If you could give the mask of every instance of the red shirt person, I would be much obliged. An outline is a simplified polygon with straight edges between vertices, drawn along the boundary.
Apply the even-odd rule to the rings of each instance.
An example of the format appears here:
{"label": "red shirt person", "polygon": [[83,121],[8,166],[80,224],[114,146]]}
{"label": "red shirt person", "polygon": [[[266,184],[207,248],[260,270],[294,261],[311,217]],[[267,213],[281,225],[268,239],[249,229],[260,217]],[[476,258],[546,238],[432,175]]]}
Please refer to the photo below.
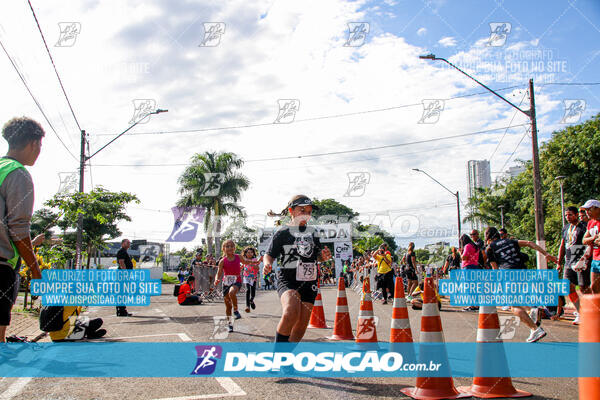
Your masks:
{"label": "red shirt person", "polygon": [[202,302],[197,295],[192,294],[192,288],[194,284],[195,280],[194,276],[190,275],[187,279],[185,283],[180,286],[178,297],[178,303],[181,305],[200,305]]}

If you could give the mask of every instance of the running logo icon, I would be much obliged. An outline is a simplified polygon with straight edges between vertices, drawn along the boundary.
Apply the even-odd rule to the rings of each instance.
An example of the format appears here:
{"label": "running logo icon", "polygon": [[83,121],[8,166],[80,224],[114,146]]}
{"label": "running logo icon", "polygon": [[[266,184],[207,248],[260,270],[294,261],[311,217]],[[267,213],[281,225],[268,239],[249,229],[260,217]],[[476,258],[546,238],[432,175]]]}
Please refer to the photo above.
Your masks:
{"label": "running logo icon", "polygon": [[75,191],[77,187],[78,181],[78,174],[75,172],[58,172],[60,182],[58,192],[56,193],[69,193]]}
{"label": "running logo icon", "polygon": [[490,23],[490,37],[487,43],[487,46],[494,47],[499,47],[503,46],[506,42],[507,38],[511,31],[511,24],[507,22],[502,23]]}
{"label": "running logo icon", "polygon": [[343,47],[358,47],[362,46],[365,42],[367,35],[370,31],[370,24],[366,22],[353,22],[349,23],[348,22],[349,32],[348,38]]}
{"label": "running logo icon", "polygon": [[81,31],[81,24],[78,22],[62,22],[58,23],[60,32],[60,35],[55,47],[72,47],[75,43],[77,37]]}
{"label": "running logo icon", "polygon": [[189,242],[195,239],[198,229],[204,218],[205,213],[205,209],[201,207],[193,207],[189,208],[183,207],[172,207],[172,211],[174,216],[174,224],[173,229],[169,237],[166,241],[169,242]]}
{"label": "running logo icon", "polygon": [[563,117],[560,121],[561,124],[570,124],[579,122],[584,111],[586,107],[586,102],[582,99],[571,99],[569,100],[564,100],[564,104],[565,110]]}
{"label": "running logo icon", "polygon": [[198,358],[196,366],[190,375],[208,375],[214,373],[217,364],[217,360],[222,358],[222,346],[210,346],[205,345],[201,346],[195,346]]}
{"label": "running logo icon", "polygon": [[296,114],[299,110],[300,102],[298,99],[279,99],[278,102],[279,109],[277,119],[273,122],[276,124],[281,124],[290,123],[294,121]]}
{"label": "running logo icon", "polygon": [[349,172],[347,174],[349,182],[348,187],[343,197],[360,197],[364,195],[366,188],[370,181],[370,172]]}
{"label": "running logo icon", "polygon": [[224,22],[207,22],[203,23],[204,27],[204,38],[199,47],[214,47],[219,46],[222,35],[224,35],[226,26]]}
{"label": "running logo icon", "polygon": [[442,111],[444,110],[444,100],[440,99],[432,99],[428,100],[422,100],[423,108],[423,113],[421,119],[417,122],[420,124],[434,124],[438,122]]}
{"label": "running logo icon", "polygon": [[133,99],[134,108],[134,112],[129,124],[140,123],[146,123],[149,121],[149,117],[151,113],[156,111],[156,100],[152,99]]}
{"label": "running logo icon", "polygon": [[221,173],[204,173],[204,185],[201,194],[202,196],[211,197],[217,196],[219,194],[221,186],[225,181],[225,174]]}
{"label": "running logo icon", "polygon": [[516,329],[519,325],[520,321],[516,316],[512,315],[513,316],[499,316],[500,328],[499,332],[496,339],[509,340],[513,339],[516,333]]}

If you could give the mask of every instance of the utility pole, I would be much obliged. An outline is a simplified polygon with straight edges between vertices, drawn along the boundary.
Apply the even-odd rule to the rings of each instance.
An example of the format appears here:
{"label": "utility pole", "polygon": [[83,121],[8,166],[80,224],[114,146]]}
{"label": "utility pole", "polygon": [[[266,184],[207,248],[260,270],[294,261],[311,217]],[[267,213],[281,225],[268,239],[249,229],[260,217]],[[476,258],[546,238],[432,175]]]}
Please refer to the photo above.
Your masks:
{"label": "utility pole", "polygon": [[[463,74],[511,106],[527,116],[531,122],[532,154],[533,183],[534,189],[534,211],[535,221],[536,241],[539,246],[545,249],[544,220],[540,173],[539,168],[539,153],[537,135],[537,127],[535,105],[533,79],[529,79],[530,106],[529,110],[523,110],[484,84],[444,58],[437,57],[433,54],[429,54],[418,58],[427,60],[442,61]],[[547,263],[545,258],[538,251],[537,256],[537,269],[547,269]]]}
{"label": "utility pole", "polygon": [[561,218],[562,226],[564,229],[565,223],[565,218],[564,201],[563,182],[563,180],[567,177],[565,176],[559,176],[554,179],[558,180],[560,185],[561,207]]}
{"label": "utility pole", "polygon": [[[83,215],[81,212],[78,216],[77,228],[76,247],[76,252],[75,269],[80,269],[82,266],[82,253],[83,225]],[[86,133],[84,129],[81,132],[80,165],[79,172],[79,193],[84,193],[84,182],[85,168],[86,156],[85,152],[86,140]]]}
{"label": "utility pole", "polygon": [[[87,142],[87,138],[85,130],[81,130],[80,170],[79,183],[79,192],[80,194],[84,192],[84,182],[85,166],[86,162],[137,125],[144,119],[150,115],[158,114],[168,112],[166,109],[157,109],[148,113],[144,117],[139,119],[125,130],[92,154],[86,155],[85,149]],[[76,252],[75,269],[82,268],[81,262],[82,256],[83,225],[83,215],[81,212],[78,216],[77,227]]]}
{"label": "utility pole", "polygon": [[459,193],[459,191],[456,192],[457,208],[457,213],[458,221],[457,219],[458,235],[458,241],[460,247],[461,228],[460,206]]}
{"label": "utility pole", "polygon": [[504,227],[503,210],[504,206],[502,205],[498,207],[500,210],[501,222],[500,226],[501,228]]}
{"label": "utility pole", "polygon": [[[537,128],[533,79],[529,79],[530,106],[528,112],[531,122],[532,156],[533,177],[534,195],[534,207],[536,239],[538,245],[545,249],[544,218],[541,185],[541,181],[539,165],[539,154],[537,134]],[[547,269],[547,264],[546,259],[541,253],[537,252],[537,263],[538,269]]]}

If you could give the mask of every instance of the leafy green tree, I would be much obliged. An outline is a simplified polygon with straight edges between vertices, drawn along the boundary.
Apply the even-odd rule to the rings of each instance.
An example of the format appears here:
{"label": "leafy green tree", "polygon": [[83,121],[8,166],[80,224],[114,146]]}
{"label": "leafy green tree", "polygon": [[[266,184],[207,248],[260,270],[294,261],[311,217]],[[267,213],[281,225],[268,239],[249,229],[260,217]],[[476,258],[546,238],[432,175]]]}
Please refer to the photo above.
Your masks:
{"label": "leafy green tree", "polygon": [[51,235],[51,229],[57,225],[59,214],[58,214],[47,208],[42,208],[34,212],[32,216],[30,229],[32,238],[44,232],[47,236]]}
{"label": "leafy green tree", "polygon": [[45,203],[46,206],[57,209],[62,216],[57,224],[63,231],[63,246],[70,249],[75,249],[76,235],[73,231],[76,229],[79,215],[83,214],[83,237],[82,248],[87,255],[87,268],[91,261],[91,254],[105,247],[106,241],[121,236],[122,232],[118,228],[117,224],[121,221],[131,221],[130,217],[125,213],[126,205],[132,202],[139,203],[138,198],[133,194],[125,192],[111,192],[99,186],[87,193],[63,193],[57,194]]}
{"label": "leafy green tree", "polygon": [[[598,198],[600,190],[600,163],[596,162],[600,154],[600,114],[580,124],[567,127],[553,133],[552,138],[540,147],[540,172],[542,183],[542,192],[546,246],[550,253],[557,254],[562,223],[559,182],[554,179],[558,176],[565,176],[563,185],[564,189],[565,207],[571,205],[579,206],[589,198]],[[526,170],[511,180],[504,180],[488,189],[480,189],[469,203],[469,213],[464,220],[469,221],[479,219],[489,226],[500,226],[500,213],[498,207],[502,204],[504,212],[504,223],[512,237],[527,240],[535,240],[535,227],[532,170],[531,162],[520,161]],[[529,266],[533,266],[535,258],[533,252],[526,250],[530,257]]]}
{"label": "leafy green tree", "polygon": [[[225,152],[205,152],[196,154],[192,157],[190,165],[185,169],[178,181],[180,186],[179,192],[182,197],[178,202],[178,206],[191,207],[201,206],[205,208],[204,228],[207,235],[208,254],[213,254],[213,243],[216,255],[220,256],[220,240],[222,225],[221,216],[244,216],[243,208],[237,204],[241,199],[242,194],[250,185],[249,179],[238,171],[243,165],[243,160],[233,153]],[[218,178],[217,188],[210,186],[210,178]]]}
{"label": "leafy green tree", "polygon": [[247,226],[245,218],[241,217],[236,217],[233,221],[225,230],[222,236],[223,240],[232,239],[236,244],[236,251],[240,251],[247,246],[251,246],[256,249],[258,246],[258,231]]}
{"label": "leafy green tree", "polygon": [[415,255],[417,263],[422,264],[427,264],[431,258],[431,254],[429,250],[425,249],[415,249]]}

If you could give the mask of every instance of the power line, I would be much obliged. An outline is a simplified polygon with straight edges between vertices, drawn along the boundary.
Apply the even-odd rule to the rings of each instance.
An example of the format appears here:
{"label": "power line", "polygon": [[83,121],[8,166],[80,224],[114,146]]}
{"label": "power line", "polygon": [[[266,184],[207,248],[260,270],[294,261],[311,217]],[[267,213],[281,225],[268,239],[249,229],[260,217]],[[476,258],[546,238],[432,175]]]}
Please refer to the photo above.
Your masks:
{"label": "power line", "polygon": [[[276,161],[292,159],[310,158],[315,157],[353,153],[367,151],[378,150],[387,148],[402,147],[418,144],[428,143],[445,140],[482,134],[504,129],[512,128],[522,126],[527,126],[530,124],[520,124],[512,126],[501,127],[485,130],[450,136],[434,138],[425,140],[373,147],[362,148],[342,151],[322,153],[318,153],[303,155],[271,158],[248,160],[244,162],[255,162]],[[126,167],[146,167],[151,166],[155,167],[162,166],[184,166],[189,164],[97,164],[96,167],[109,167],[113,166]]]}
{"label": "power line", "polygon": [[[489,158],[490,162],[491,161],[507,133],[508,132],[508,128],[507,128],[504,133],[502,137],[498,143],[492,154]],[[512,117],[510,123],[509,121],[509,126],[511,125],[514,119],[519,112],[519,110],[516,110]],[[527,90],[523,97],[518,106],[519,109],[521,105],[528,93]]]}
{"label": "power line", "polygon": [[42,114],[44,118],[62,145],[69,154],[78,162],[78,159],[71,151],[66,145],[60,136],[55,129],[53,125],[44,111],[41,105],[35,96],[32,92],[24,77],[18,68],[13,59],[9,54],[6,49],[1,40],[0,41],[0,45],[8,58],[11,64],[17,73],[22,82],[36,105]]}
{"label": "power line", "polygon": [[576,83],[570,82],[553,82],[555,83],[536,84],[537,87],[554,85],[571,86],[589,86],[600,85],[600,82],[586,82],[580,83],[574,82]]}
{"label": "power line", "polygon": [[[429,143],[438,141],[470,136],[487,133],[508,128],[506,127],[500,127],[491,129],[467,133],[423,140],[396,144],[372,147],[362,148],[350,150],[332,152],[308,154],[306,155],[293,156],[269,158],[262,159],[248,160],[245,162],[273,161],[278,160],[283,160],[305,158],[319,157],[323,156],[344,154],[376,150],[398,147],[402,147],[417,144]],[[520,125],[508,126],[509,128],[528,125],[530,124],[518,124]]]}
{"label": "power line", "polygon": [[70,110],[72,115],[79,130],[81,132],[82,130],[70,102],[60,76],[58,72],[44,36],[42,31],[38,20],[30,0],[27,0],[32,13],[36,23],[37,27],[42,39],[47,52],[58,80],[61,88]]}
{"label": "power line", "polygon": [[[147,135],[158,135],[171,134],[188,133],[205,132],[260,127],[278,125],[289,125],[272,122],[266,123],[246,124],[223,127],[204,128],[183,130],[159,131],[129,133],[128,136]],[[345,113],[329,115],[300,119],[295,119],[293,123],[307,122],[326,119],[330,119],[374,113],[418,106],[422,106],[422,103],[411,103],[413,104],[408,104],[383,108]],[[451,97],[443,100],[446,101],[463,98],[476,96],[490,93],[485,91],[475,93]],[[522,85],[512,86],[498,89],[495,91],[503,91],[521,87]],[[97,136],[112,136],[112,134],[97,134]]]}
{"label": "power line", "polygon": [[501,171],[504,171],[504,169],[509,162],[512,158],[520,145],[525,137],[526,135],[527,137],[528,133],[529,132],[525,131],[522,137],[513,151],[501,169]]}

